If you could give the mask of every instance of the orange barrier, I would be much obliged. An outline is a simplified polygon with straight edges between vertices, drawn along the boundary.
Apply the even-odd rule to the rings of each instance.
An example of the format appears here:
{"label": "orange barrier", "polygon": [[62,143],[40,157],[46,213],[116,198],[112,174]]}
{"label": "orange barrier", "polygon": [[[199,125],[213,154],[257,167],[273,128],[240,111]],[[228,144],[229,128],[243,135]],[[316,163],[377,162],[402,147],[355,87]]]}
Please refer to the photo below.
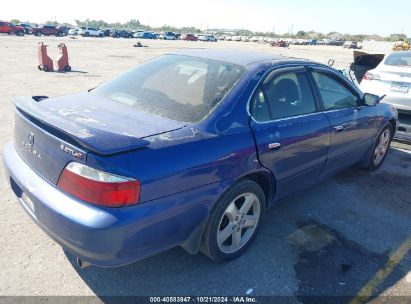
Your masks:
{"label": "orange barrier", "polygon": [[46,72],[51,71],[60,71],[58,72],[67,71],[67,72],[72,70],[69,64],[68,53],[66,45],[63,42],[58,45],[60,57],[53,63],[52,59],[47,55],[47,49],[48,45],[46,45],[41,41],[38,45],[38,58],[39,62],[38,69]]}

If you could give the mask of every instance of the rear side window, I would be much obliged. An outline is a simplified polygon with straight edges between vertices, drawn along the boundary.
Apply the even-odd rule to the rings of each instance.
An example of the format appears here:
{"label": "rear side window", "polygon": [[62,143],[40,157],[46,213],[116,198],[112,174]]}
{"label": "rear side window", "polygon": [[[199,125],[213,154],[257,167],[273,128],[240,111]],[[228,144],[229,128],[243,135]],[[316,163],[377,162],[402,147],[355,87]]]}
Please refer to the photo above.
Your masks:
{"label": "rear side window", "polygon": [[341,82],[326,74],[318,72],[313,72],[312,74],[317,85],[324,105],[324,110],[334,110],[353,107],[357,107],[357,96],[344,86]]}
{"label": "rear side window", "polygon": [[165,55],[149,61],[123,75],[116,78],[90,92],[94,94],[101,95],[139,111],[183,122],[196,122],[208,115],[211,111],[235,85],[244,73],[244,67],[224,62],[179,55]]}
{"label": "rear side window", "polygon": [[316,107],[315,102],[310,85],[305,72],[288,72],[274,78],[268,77],[269,81],[264,82],[262,86],[256,92],[252,100],[251,109],[251,113],[256,120],[262,122],[266,121],[297,116],[316,112]]}

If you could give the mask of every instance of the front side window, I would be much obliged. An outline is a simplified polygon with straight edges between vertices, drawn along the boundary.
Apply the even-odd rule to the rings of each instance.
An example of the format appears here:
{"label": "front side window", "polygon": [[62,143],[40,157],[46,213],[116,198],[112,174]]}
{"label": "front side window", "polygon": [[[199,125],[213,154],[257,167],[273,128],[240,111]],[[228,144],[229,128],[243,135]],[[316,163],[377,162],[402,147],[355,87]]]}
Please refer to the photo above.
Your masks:
{"label": "front side window", "polygon": [[211,111],[237,83],[244,73],[244,67],[229,63],[186,56],[176,55],[165,55],[149,61],[91,91],[91,93],[103,96],[122,104],[126,105],[137,111],[143,112],[183,122],[198,122],[208,115]]}
{"label": "front side window", "polygon": [[346,108],[356,107],[358,98],[348,89],[340,82],[327,74],[313,71],[312,74],[317,85],[324,105],[324,110],[334,110]]}
{"label": "front side window", "polygon": [[251,109],[251,113],[257,121],[265,121],[278,119],[297,116],[316,112],[316,106],[312,91],[305,72],[292,72],[282,74],[274,78],[268,77],[259,90],[258,89],[252,100]]}

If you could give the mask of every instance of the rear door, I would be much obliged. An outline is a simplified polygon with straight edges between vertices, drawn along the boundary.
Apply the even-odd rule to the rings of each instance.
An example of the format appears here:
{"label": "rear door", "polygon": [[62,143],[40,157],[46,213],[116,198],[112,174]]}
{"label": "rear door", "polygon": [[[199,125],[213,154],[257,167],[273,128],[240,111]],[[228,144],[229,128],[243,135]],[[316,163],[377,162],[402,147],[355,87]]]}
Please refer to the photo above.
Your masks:
{"label": "rear door", "polygon": [[325,163],[330,139],[330,127],[329,122],[325,114],[321,112],[312,92],[311,83],[304,66],[277,69],[272,72],[266,78],[257,88],[250,102],[251,125],[257,145],[259,159],[262,165],[274,173],[277,183],[276,200],[309,186],[317,181]]}
{"label": "rear door", "polygon": [[323,175],[329,175],[360,161],[371,146],[377,129],[376,124],[377,124],[376,111],[375,107],[366,107],[363,103],[361,94],[349,84],[347,80],[333,72],[327,69],[321,68],[312,68],[312,75],[323,110],[330,123],[332,132],[331,141],[326,164]]}

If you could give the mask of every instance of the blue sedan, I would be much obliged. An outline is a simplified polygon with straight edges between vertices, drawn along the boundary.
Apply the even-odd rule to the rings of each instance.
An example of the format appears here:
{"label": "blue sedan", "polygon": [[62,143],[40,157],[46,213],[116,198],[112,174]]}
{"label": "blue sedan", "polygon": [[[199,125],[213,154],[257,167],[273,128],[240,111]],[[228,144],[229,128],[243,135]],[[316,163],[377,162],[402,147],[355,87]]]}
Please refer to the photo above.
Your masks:
{"label": "blue sedan", "polygon": [[262,53],[231,50],[191,50],[159,56],[88,92],[53,98],[42,96],[14,98],[14,141],[5,146],[3,156],[8,180],[21,205],[35,222],[56,241],[77,256],[79,265],[116,266],[127,264],[179,245],[192,254],[201,252],[216,261],[226,261],[240,256],[252,243],[261,225],[267,207],[316,183],[352,165],[358,165],[371,170],[379,169],[386,156],[397,125],[397,112],[392,106],[379,103],[380,97],[362,92],[334,69],[314,62]]}

